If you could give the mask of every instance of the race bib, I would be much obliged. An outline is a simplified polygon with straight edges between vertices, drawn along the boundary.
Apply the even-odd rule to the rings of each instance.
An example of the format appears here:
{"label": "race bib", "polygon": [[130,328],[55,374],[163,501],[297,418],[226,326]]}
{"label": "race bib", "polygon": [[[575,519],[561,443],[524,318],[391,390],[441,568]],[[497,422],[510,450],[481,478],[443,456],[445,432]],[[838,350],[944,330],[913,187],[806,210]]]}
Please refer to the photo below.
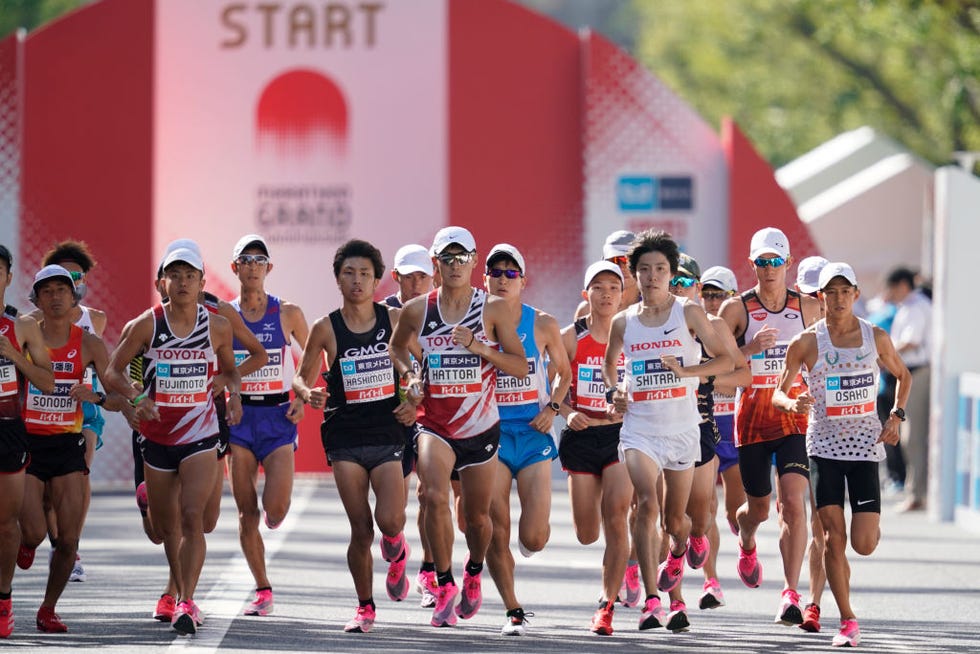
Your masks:
{"label": "race bib", "polygon": [[187,407],[207,404],[209,389],[208,390],[209,366],[207,362],[163,363],[158,362],[156,366],[156,376],[154,401],[158,406],[177,407]]}
{"label": "race bib", "polygon": [[716,392],[713,395],[714,402],[713,409],[713,414],[715,417],[732,415],[733,416],[735,412],[736,403],[736,399],[734,395],[723,395]]}
{"label": "race bib", "polygon": [[827,376],[825,387],[826,410],[828,418],[833,419],[853,418],[877,415],[876,407],[877,387],[873,371],[869,370],[863,370],[843,374]]}
{"label": "race bib", "polygon": [[428,395],[433,398],[439,398],[464,397],[479,394],[482,390],[482,368],[481,359],[478,355],[467,353],[450,353],[443,352],[429,354],[427,358],[428,376]]}
{"label": "race bib", "polygon": [[[631,361],[631,368],[630,393],[634,402],[641,402],[659,400],[674,400],[681,399],[687,396],[688,390],[681,380],[658,359],[646,359]],[[680,366],[684,365],[682,357],[676,357]]]}
{"label": "race bib", "polygon": [[393,370],[389,353],[385,351],[357,357],[346,357],[339,359],[340,368],[346,401],[349,405],[381,400],[394,395],[396,390]]}
{"label": "race bib", "polygon": [[[288,391],[284,378],[284,369],[283,352],[280,348],[275,350],[267,350],[268,358],[267,364],[246,376],[242,377],[241,384],[241,393],[248,395],[259,395],[283,393]],[[249,356],[248,351],[234,351],[236,367]]]}
{"label": "race bib", "polygon": [[32,384],[28,383],[28,388],[24,416],[25,424],[43,425],[52,427],[74,428],[76,422],[78,402],[69,395],[76,382],[71,380],[65,381],[56,380],[54,392],[50,394],[46,394]]}
{"label": "race bib", "polygon": [[11,361],[3,357],[0,357],[0,397],[16,396],[18,392],[18,383],[15,364]]}
{"label": "race bib", "polygon": [[498,370],[496,376],[495,397],[499,406],[537,405],[539,401],[537,388],[534,382],[537,371],[537,361],[533,358],[528,358],[528,375],[523,378],[518,378]]}
{"label": "race bib", "polygon": [[788,342],[781,343],[777,342],[773,347],[751,356],[750,361],[753,388],[776,388],[779,382],[779,378],[784,367],[786,351],[788,347]]}

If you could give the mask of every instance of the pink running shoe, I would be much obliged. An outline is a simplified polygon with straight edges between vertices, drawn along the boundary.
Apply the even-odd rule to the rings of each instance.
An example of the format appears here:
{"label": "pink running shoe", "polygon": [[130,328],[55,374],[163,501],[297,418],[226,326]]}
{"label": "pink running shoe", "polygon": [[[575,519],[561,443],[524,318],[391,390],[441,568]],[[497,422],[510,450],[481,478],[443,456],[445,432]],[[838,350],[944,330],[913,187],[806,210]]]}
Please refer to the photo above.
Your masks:
{"label": "pink running shoe", "polygon": [[782,592],[780,604],[775,620],[776,623],[787,625],[800,625],[803,621],[803,615],[799,605],[800,601],[800,595],[793,589],[786,589]]}
{"label": "pink running shoe", "polygon": [[645,601],[644,606],[639,619],[639,630],[647,630],[653,628],[659,628],[664,626],[666,622],[666,614],[658,597],[650,597]]}
{"label": "pink running shoe", "polygon": [[274,606],[273,593],[271,589],[264,589],[262,590],[257,590],[255,598],[244,610],[243,615],[250,616],[265,616],[272,613]]}
{"label": "pink running shoe", "polygon": [[460,593],[458,588],[453,582],[437,587],[435,594],[436,600],[431,621],[431,625],[435,627],[451,627],[456,625],[457,619],[455,609],[460,600]]}
{"label": "pink running shoe", "polygon": [[[474,616],[478,611],[482,604],[482,584],[481,582],[482,572],[472,576],[468,572],[464,572],[463,585],[460,602],[456,608],[456,614],[463,619],[468,619]],[[467,558],[467,566],[469,562]]]}
{"label": "pink running shoe", "polygon": [[658,571],[657,588],[662,592],[668,592],[674,589],[682,580],[684,569],[684,563],[685,553],[679,555],[674,555],[672,551],[668,550],[667,557],[664,562],[660,564]]}
{"label": "pink running shoe", "polygon": [[6,638],[10,636],[14,628],[15,622],[12,607],[12,599],[7,599],[5,600],[0,600],[0,638]]}
{"label": "pink running shoe", "polygon": [[358,605],[354,618],[345,625],[344,631],[348,633],[366,633],[370,631],[375,621],[376,614],[375,608],[370,605],[364,606]]}
{"label": "pink running shoe", "polygon": [[684,602],[680,600],[673,600],[670,605],[670,611],[667,616],[667,620],[665,625],[666,629],[674,633],[684,632],[689,630],[690,624],[686,610],[686,606]]}
{"label": "pink running shoe", "polygon": [[623,583],[620,590],[619,599],[623,606],[629,608],[637,606],[640,600],[641,592],[639,564],[633,564],[627,566],[624,576]]}
{"label": "pink running shoe", "polygon": [[704,564],[710,553],[710,543],[706,535],[698,537],[689,537],[686,555],[688,565],[693,569],[700,569]]}
{"label": "pink running shoe", "polygon": [[858,623],[856,619],[841,620],[841,627],[839,633],[835,635],[832,641],[832,646],[837,647],[855,647],[859,645],[861,638]]}
{"label": "pink running shoe", "polygon": [[720,584],[716,578],[710,578],[704,582],[702,595],[699,599],[699,609],[712,609],[726,605]]}
{"label": "pink running shoe", "polygon": [[166,593],[161,596],[156,605],[153,617],[156,620],[164,622],[172,622],[176,607],[176,601],[174,596]]}
{"label": "pink running shoe", "polygon": [[436,599],[435,592],[437,588],[436,575],[435,571],[422,571],[420,570],[416,578],[416,591],[421,595],[420,608],[433,608],[436,603]]}
{"label": "pink running shoe", "polygon": [[406,550],[406,557],[408,545],[402,532],[395,538],[389,538],[382,534],[379,544],[382,558],[387,562],[393,562],[401,556],[403,550]]}
{"label": "pink running shoe", "polygon": [[34,561],[36,550],[33,548],[29,548],[22,544],[19,547],[16,563],[19,568],[26,570],[30,568]]}
{"label": "pink running shoe", "polygon": [[740,578],[747,587],[751,588],[755,588],[759,587],[762,581],[762,568],[757,558],[757,548],[753,548],[750,552],[745,550],[739,544],[739,556],[737,566],[737,571]]}
{"label": "pink running shoe", "polygon": [[[403,538],[401,542],[402,547],[399,553],[403,552],[405,554],[398,560],[390,560],[386,580],[386,590],[389,598],[395,601],[403,601],[408,595],[410,588],[410,584],[406,573],[406,569],[409,558],[410,550],[407,542]],[[382,552],[384,553],[384,545],[382,545]]]}
{"label": "pink running shoe", "polygon": [[178,603],[175,610],[172,625],[174,630],[183,635],[192,635],[196,633],[198,627],[204,624],[198,606],[191,600],[186,600]]}
{"label": "pink running shoe", "polygon": [[145,480],[137,486],[135,493],[136,503],[141,514],[145,516],[148,510],[148,500]]}

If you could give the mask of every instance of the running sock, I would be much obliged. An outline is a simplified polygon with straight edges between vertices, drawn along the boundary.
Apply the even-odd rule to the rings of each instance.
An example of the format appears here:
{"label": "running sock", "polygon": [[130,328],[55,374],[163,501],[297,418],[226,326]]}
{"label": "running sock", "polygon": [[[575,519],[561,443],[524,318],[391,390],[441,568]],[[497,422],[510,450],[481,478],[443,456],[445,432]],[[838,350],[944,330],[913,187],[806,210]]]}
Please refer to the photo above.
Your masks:
{"label": "running sock", "polygon": [[435,572],[435,563],[432,561],[422,561],[420,568],[420,572]]}
{"label": "running sock", "polygon": [[359,600],[359,606],[365,607],[370,606],[371,608],[376,610],[376,606],[372,596],[364,600]]}
{"label": "running sock", "polygon": [[265,587],[258,588],[257,587],[256,592],[269,591],[271,592],[272,590],[271,586],[267,586]]}
{"label": "running sock", "polygon": [[482,562],[478,563],[473,563],[472,561],[468,561],[465,567],[465,571],[472,576],[475,576],[481,573],[484,567]]}
{"label": "running sock", "polygon": [[627,561],[627,567],[638,565],[638,562],[639,561],[630,559],[630,560]]}
{"label": "running sock", "polygon": [[659,596],[655,594],[651,594],[646,596],[646,601],[648,601],[653,598],[655,598],[659,599]]}
{"label": "running sock", "polygon": [[518,617],[522,618],[526,615],[522,607],[518,607],[513,609],[506,611],[505,616],[508,617]]}
{"label": "running sock", "polygon": [[454,578],[450,569],[444,572],[437,572],[437,585],[442,586],[452,583],[454,584]]}
{"label": "running sock", "polygon": [[0,592],[0,601],[10,600],[12,596],[11,592],[8,592],[4,593]]}

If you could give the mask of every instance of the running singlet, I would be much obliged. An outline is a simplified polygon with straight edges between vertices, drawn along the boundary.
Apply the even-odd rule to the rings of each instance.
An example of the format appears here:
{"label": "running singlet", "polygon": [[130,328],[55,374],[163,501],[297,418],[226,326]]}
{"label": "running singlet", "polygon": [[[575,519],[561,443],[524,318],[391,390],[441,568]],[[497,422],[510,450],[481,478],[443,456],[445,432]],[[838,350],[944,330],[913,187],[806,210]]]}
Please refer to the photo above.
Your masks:
{"label": "running singlet", "polygon": [[325,377],[329,394],[324,418],[325,424],[331,435],[350,434],[355,438],[353,444],[367,444],[355,437],[373,428],[386,428],[397,422],[392,412],[399,405],[396,376],[389,352],[389,343],[393,331],[387,307],[374,302],[375,326],[367,333],[355,333],[349,330],[339,309],[329,314],[336,341],[336,355]]}
{"label": "running singlet", "polygon": [[879,378],[878,357],[873,326],[863,319],[859,319],[863,344],[858,348],[839,348],[833,345],[824,319],[816,323],[817,355],[816,363],[810,373],[810,391],[814,398],[807,434],[807,451],[810,456],[842,460],[866,460],[879,461],[885,458],[884,444],[877,441],[883,428],[877,414],[876,405]]}
{"label": "running singlet", "polygon": [[459,323],[450,324],[443,319],[439,306],[439,292],[437,288],[426,295],[426,308],[419,336],[423,357],[424,397],[422,403],[425,413],[418,418],[422,427],[445,438],[456,440],[470,438],[487,431],[500,421],[494,391],[496,383],[496,369],[486,360],[453,343],[452,330],[458,324],[471,329],[475,338],[492,347],[498,345],[489,340],[484,331],[483,317],[487,296],[485,291],[474,288],[468,308]]}
{"label": "running singlet", "polygon": [[28,382],[23,414],[23,419],[28,433],[41,436],[68,433],[81,433],[83,421],[83,410],[81,404],[69,395],[74,385],[82,382],[84,377],[84,368],[82,364],[82,339],[85,331],[75,325],[71,325],[68,339],[65,345],[58,348],[47,348],[51,359],[55,380],[55,388],[52,394],[45,393]]}
{"label": "running singlet", "polygon": [[534,328],[537,312],[532,306],[522,305],[521,319],[517,327],[517,333],[523,345],[528,365],[528,375],[521,379],[497,370],[495,394],[501,421],[511,421],[520,423],[525,426],[538,415],[540,411],[550,400],[550,392],[547,375],[547,367],[542,355],[536,344]]}
{"label": "running singlet", "polygon": [[[0,356],[0,420],[20,419],[22,412],[20,380],[15,364],[5,357]],[[22,351],[16,336],[15,320],[5,312],[0,318],[0,337],[6,338],[17,352]]]}
{"label": "running singlet", "polygon": [[[735,438],[737,446],[779,439],[788,435],[806,433],[807,416],[781,412],[773,406],[771,401],[785,363],[785,355],[789,342],[805,328],[799,294],[788,289],[785,306],[779,312],[770,312],[762,303],[753,289],[742,294],[741,298],[747,314],[747,328],[738,345],[750,342],[763,326],[767,325],[778,330],[775,346],[748,358],[752,376],[752,386],[740,390],[737,401]],[[790,391],[789,397],[794,398],[803,391],[802,378],[798,377]]]}
{"label": "running singlet", "polygon": [[[602,373],[606,344],[597,342],[592,336],[585,316],[574,322],[577,341],[575,357],[571,363],[572,377],[572,384],[570,388],[570,400],[573,410],[592,418],[603,419],[608,418],[604,384]],[[618,382],[622,382],[625,372],[625,358],[622,352],[617,362]]]}
{"label": "running singlet", "polygon": [[680,365],[696,365],[701,359],[701,348],[689,331],[684,313],[684,300],[675,297],[668,317],[662,326],[652,327],[643,325],[639,318],[640,304],[634,304],[626,309],[626,320],[623,341],[627,387],[631,403],[624,417],[623,433],[670,435],[677,434],[697,428],[700,420],[697,403],[698,377],[679,378],[661,362],[662,355],[673,355]]}
{"label": "running singlet", "polygon": [[218,423],[213,397],[213,381],[216,365],[216,357],[210,338],[210,314],[204,306],[197,304],[196,323],[186,338],[173,335],[163,305],[153,307],[154,331],[150,347],[144,354],[143,385],[159,411],[159,420],[141,422],[139,431],[148,439],[159,444],[171,446],[189,444],[218,434]]}
{"label": "running singlet", "polygon": [[[256,323],[247,320],[241,310],[241,297],[232,300],[231,305],[239,313],[248,329],[254,333],[257,339],[268,354],[268,361],[262,368],[241,378],[241,391],[243,401],[248,404],[279,404],[289,400],[289,392],[294,374],[294,365],[289,341],[282,328],[281,319],[281,300],[270,294],[267,298],[267,306],[265,314]],[[236,366],[240,365],[250,354],[237,338],[233,338],[233,346]]]}

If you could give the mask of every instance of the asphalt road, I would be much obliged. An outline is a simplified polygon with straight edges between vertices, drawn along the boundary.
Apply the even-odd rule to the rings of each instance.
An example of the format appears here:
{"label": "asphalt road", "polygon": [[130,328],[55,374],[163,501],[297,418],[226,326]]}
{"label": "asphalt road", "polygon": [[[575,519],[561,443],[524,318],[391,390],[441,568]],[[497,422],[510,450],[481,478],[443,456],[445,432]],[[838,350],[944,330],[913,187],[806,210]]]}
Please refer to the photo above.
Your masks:
{"label": "asphalt road", "polygon": [[[14,582],[15,633],[2,646],[48,651],[94,649],[106,652],[228,651],[519,652],[578,652],[658,649],[670,651],[785,652],[828,651],[838,614],[828,589],[823,600],[823,632],[814,634],[772,623],[782,585],[775,526],[771,520],[760,532],[759,552],[765,571],[763,587],[749,591],[736,578],[735,539],[724,525],[719,566],[727,606],[706,612],[695,608],[702,580],[699,571],[686,570],[685,583],[692,627],[689,632],[637,631],[638,609],[617,608],[612,637],[594,636],[588,629],[600,583],[601,545],[582,546],[575,540],[564,482],[556,478],[552,516],[552,538],[546,550],[527,560],[517,555],[517,591],[526,609],[535,613],[526,637],[501,637],[504,610],[488,575],[484,575],[484,604],[478,615],[452,629],[434,629],[427,624],[432,611],[420,608],[414,591],[404,603],[393,603],[384,595],[384,563],[376,559],[375,578],[378,618],[370,634],[345,634],[342,629],[356,605],[345,556],[349,528],[330,476],[297,480],[291,513],[279,530],[264,533],[276,601],[274,616],[244,618],[241,611],[252,595],[252,580],[238,549],[236,511],[227,491],[217,531],[208,537],[208,555],[197,596],[206,621],[195,637],[182,637],[150,617],[167,575],[163,551],[144,537],[132,493],[101,491],[93,496],[81,548],[88,581],[70,584],[57,607],[70,632],[52,636],[35,631],[33,617],[43,593],[47,544],[40,547],[34,568],[17,572]],[[880,652],[980,652],[980,537],[948,524],[933,523],[923,514],[899,515],[888,505],[883,516],[883,541],[871,557],[852,556],[852,601],[863,629],[862,649]],[[417,571],[418,540],[411,527],[408,531],[413,550],[411,572]],[[458,578],[465,553],[457,535],[455,566]],[[410,506],[409,525],[415,525],[414,500]]]}

